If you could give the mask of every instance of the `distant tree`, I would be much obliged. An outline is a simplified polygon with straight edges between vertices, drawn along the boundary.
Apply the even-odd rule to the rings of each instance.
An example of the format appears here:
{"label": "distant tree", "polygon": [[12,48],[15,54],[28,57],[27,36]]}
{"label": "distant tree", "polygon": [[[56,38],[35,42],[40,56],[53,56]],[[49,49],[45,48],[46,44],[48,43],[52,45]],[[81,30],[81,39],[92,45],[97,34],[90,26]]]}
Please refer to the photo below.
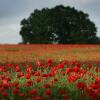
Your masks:
{"label": "distant tree", "polygon": [[68,6],[69,7],[62,6],[64,5],[60,5],[53,8],[44,8],[41,10],[35,9],[33,13],[31,13],[29,17],[27,19],[23,19],[21,22],[21,27],[22,25],[20,32],[21,37],[22,35],[22,40],[24,44],[30,43],[31,44],[35,43],[44,44],[55,43],[62,44],[73,43],[75,44],[80,43],[78,44],[87,43],[97,43],[94,41],[98,41],[98,39],[96,35],[97,30],[94,23],[91,21],[90,20],[88,14],[82,12],[77,10],[73,7],[72,8]]}

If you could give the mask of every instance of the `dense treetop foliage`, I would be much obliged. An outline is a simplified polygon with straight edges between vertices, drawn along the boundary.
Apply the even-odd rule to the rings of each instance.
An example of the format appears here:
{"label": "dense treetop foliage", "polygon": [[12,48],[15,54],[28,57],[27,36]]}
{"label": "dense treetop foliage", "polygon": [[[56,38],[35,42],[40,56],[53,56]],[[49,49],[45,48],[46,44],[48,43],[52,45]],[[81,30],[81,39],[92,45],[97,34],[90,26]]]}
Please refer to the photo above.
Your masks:
{"label": "dense treetop foliage", "polygon": [[20,32],[21,37],[22,35],[22,43],[27,44],[27,43],[32,44],[51,44],[55,43],[62,44],[76,44],[93,43],[100,43],[100,41],[98,37],[96,35],[97,30],[95,25],[89,18],[88,14],[84,13],[83,11],[79,11],[74,8],[75,7],[70,7],[68,6],[66,7],[62,5],[58,5],[58,6],[51,8],[44,8],[40,10],[36,9],[35,9],[33,13],[31,13],[29,17],[26,19],[24,18],[21,22],[21,27],[22,25]]}

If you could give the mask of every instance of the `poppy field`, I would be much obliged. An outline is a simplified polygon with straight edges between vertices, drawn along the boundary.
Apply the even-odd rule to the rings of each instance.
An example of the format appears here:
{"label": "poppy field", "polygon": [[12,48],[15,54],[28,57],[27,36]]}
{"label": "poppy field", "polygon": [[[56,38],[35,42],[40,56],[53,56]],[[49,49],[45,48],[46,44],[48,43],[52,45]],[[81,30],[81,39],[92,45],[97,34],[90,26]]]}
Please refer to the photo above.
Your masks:
{"label": "poppy field", "polygon": [[67,61],[75,60],[83,62],[99,62],[100,60],[100,46],[98,45],[55,45],[57,44],[53,45],[49,45],[51,44],[45,45],[46,44],[42,44],[40,45],[0,45],[0,63],[10,63],[8,62],[19,63],[32,62],[36,60],[45,60],[49,58],[51,58],[55,61],[57,62],[58,60],[58,62],[64,60],[69,60]]}
{"label": "poppy field", "polygon": [[1,45],[0,48],[0,100],[100,100],[100,46],[98,45]]}

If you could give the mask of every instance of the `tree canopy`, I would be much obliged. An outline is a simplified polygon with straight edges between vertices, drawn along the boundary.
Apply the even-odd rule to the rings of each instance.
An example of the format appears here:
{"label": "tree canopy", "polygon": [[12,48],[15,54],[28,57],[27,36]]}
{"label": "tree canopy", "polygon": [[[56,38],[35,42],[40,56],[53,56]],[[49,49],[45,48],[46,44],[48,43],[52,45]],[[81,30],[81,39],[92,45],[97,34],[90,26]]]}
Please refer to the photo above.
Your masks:
{"label": "tree canopy", "polygon": [[59,5],[52,8],[44,8],[40,10],[39,9],[35,9],[26,20],[25,17],[21,22],[21,27],[20,34],[22,37],[22,43],[27,44],[27,43],[32,44],[53,44],[51,43],[66,44],[70,43],[72,44],[93,43],[98,43],[99,40],[97,36],[96,35],[97,30],[95,24],[89,19],[89,15],[88,14],[83,12],[84,11],[79,11],[74,8],[75,7],[70,7],[68,6],[66,7],[62,5]]}

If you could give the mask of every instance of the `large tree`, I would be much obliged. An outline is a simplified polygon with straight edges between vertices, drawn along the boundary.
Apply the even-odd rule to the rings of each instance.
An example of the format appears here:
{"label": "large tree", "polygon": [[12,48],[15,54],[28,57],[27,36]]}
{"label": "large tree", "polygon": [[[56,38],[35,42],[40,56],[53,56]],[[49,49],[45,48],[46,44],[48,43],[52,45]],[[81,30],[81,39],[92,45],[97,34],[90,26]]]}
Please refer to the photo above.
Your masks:
{"label": "large tree", "polygon": [[[71,43],[97,43],[98,41],[98,39],[96,35],[96,30],[97,32],[95,25],[89,18],[88,14],[85,13],[81,11],[76,10],[73,6],[72,8],[68,6],[66,7],[62,5],[60,5],[53,8],[44,8],[40,10],[36,9],[35,9],[33,13],[31,13],[29,17],[27,19],[23,19],[21,22],[21,26],[22,26],[20,31],[20,35],[22,36],[23,43],[31,43],[29,44],[38,43],[40,44],[45,43],[45,44],[54,43],[64,44]],[[92,41],[95,40],[97,41]]]}

